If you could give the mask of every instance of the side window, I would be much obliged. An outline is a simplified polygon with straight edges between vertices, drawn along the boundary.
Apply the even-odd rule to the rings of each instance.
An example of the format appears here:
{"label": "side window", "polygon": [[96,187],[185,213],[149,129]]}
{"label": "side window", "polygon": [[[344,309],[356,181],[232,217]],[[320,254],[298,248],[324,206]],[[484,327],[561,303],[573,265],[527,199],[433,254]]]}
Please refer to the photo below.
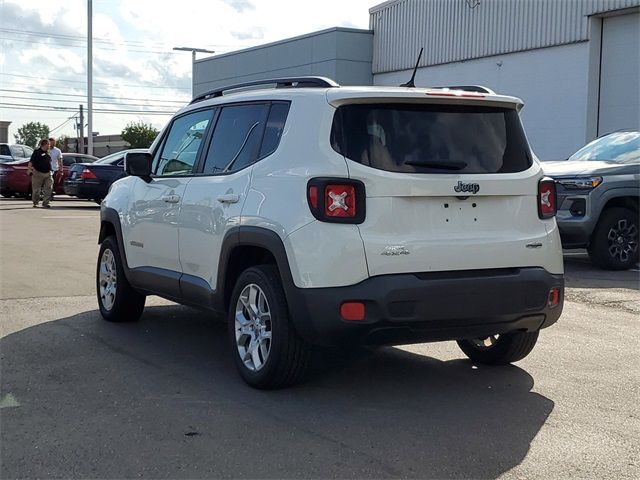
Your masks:
{"label": "side window", "polygon": [[9,147],[10,146],[2,144],[4,145],[0,145],[0,155],[2,155],[11,156],[11,152]]}
{"label": "side window", "polygon": [[285,124],[289,109],[289,103],[280,102],[272,104],[265,130],[259,157],[261,158],[269,155],[277,149]]}
{"label": "side window", "polygon": [[217,121],[203,169],[203,174],[209,174],[238,171],[254,162],[257,158],[269,104],[249,104],[223,107]]}
{"label": "side window", "polygon": [[31,148],[27,146],[23,146],[24,154],[25,152],[25,157],[30,157],[33,153],[34,150]]}
{"label": "side window", "polygon": [[153,171],[157,176],[176,175],[187,175],[191,174],[204,133],[213,113],[211,109],[196,112],[177,118],[171,126],[165,141],[154,159]]}
{"label": "side window", "polygon": [[65,155],[63,155],[63,166],[70,166],[76,163],[76,157]]}

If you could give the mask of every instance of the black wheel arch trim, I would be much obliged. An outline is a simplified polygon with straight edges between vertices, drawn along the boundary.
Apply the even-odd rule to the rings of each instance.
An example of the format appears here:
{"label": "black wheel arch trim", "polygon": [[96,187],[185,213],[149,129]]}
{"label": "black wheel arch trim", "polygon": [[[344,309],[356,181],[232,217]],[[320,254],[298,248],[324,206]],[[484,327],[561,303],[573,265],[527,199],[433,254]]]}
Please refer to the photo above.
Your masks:
{"label": "black wheel arch trim", "polygon": [[221,246],[220,257],[217,275],[217,285],[214,305],[217,310],[226,311],[225,299],[227,298],[227,290],[232,291],[235,285],[226,285],[226,278],[230,260],[236,247],[251,246],[262,248],[269,252],[275,259],[287,298],[290,298],[291,289],[295,288],[288,259],[283,241],[279,235],[274,231],[262,227],[248,226],[240,226],[231,228],[226,234]]}
{"label": "black wheel arch trim", "polygon": [[98,244],[101,244],[107,237],[109,232],[106,225],[111,225],[115,233],[123,268],[127,279],[131,284],[130,271],[126,256],[123,239],[121,224],[119,215],[115,209],[108,207],[101,207],[101,222],[98,240]]}
{"label": "black wheel arch trim", "polygon": [[300,294],[301,289],[295,285],[283,239],[275,231],[255,226],[239,226],[229,230],[222,243],[217,281],[217,288],[213,296],[213,306],[216,311],[227,312],[226,300],[228,297],[227,293],[232,292],[235,285],[227,285],[225,281],[230,260],[235,247],[253,246],[262,248],[269,252],[275,260],[285,294],[290,318],[298,333],[308,340],[315,338],[316,334],[315,328],[308,320],[308,306],[305,297]]}

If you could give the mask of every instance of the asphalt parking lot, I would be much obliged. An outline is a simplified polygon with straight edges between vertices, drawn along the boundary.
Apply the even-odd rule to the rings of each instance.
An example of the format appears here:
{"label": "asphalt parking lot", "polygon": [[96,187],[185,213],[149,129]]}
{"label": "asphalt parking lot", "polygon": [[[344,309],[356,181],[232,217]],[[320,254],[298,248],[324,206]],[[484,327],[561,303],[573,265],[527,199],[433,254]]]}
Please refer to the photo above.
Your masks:
{"label": "asphalt parking lot", "polygon": [[287,390],[261,393],[246,386],[236,374],[222,323],[212,321],[208,314],[152,297],[140,322],[122,326],[101,321],[93,289],[100,208],[89,202],[59,198],[49,210],[33,209],[27,200],[0,200],[0,312],[1,316],[0,447],[0,477],[135,478],[640,478],[640,446],[638,324],[640,317],[640,271],[606,272],[592,268],[583,252],[566,254],[567,303],[559,323],[542,333],[534,353],[516,365],[505,367],[480,367],[466,360],[453,342],[324,354],[307,383]]}

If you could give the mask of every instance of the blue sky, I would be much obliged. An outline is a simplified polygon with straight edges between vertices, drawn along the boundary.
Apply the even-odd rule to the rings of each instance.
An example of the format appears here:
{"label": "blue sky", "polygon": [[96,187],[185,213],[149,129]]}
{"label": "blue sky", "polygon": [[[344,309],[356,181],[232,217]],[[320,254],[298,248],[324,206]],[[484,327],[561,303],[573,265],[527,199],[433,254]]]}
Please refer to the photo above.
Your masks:
{"label": "blue sky", "polygon": [[[142,120],[160,128],[169,120],[170,114],[189,100],[191,91],[191,53],[172,51],[175,46],[206,48],[224,53],[336,26],[368,28],[369,20],[368,9],[382,2],[373,0],[325,0],[321,2],[304,2],[288,0],[205,0],[186,2],[143,0],[93,0],[94,74],[94,130],[103,134],[118,134],[128,122]],[[87,0],[2,0],[0,7],[0,114],[0,120],[10,120],[10,142],[18,127],[29,121],[40,121],[56,129],[53,134],[75,136],[74,121],[69,118],[76,114],[80,103],[86,104],[86,60]]]}

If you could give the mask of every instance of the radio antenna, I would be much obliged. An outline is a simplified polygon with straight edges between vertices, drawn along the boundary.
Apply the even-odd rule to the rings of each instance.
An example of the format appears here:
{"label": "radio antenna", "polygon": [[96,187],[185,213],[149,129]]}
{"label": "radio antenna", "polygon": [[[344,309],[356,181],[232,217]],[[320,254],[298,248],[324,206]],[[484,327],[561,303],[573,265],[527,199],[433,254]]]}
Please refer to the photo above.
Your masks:
{"label": "radio antenna", "polygon": [[415,82],[414,84],[415,77],[418,67],[424,48],[421,48],[417,61],[413,70],[413,72],[410,80],[406,83],[399,85],[402,87],[415,88]]}

